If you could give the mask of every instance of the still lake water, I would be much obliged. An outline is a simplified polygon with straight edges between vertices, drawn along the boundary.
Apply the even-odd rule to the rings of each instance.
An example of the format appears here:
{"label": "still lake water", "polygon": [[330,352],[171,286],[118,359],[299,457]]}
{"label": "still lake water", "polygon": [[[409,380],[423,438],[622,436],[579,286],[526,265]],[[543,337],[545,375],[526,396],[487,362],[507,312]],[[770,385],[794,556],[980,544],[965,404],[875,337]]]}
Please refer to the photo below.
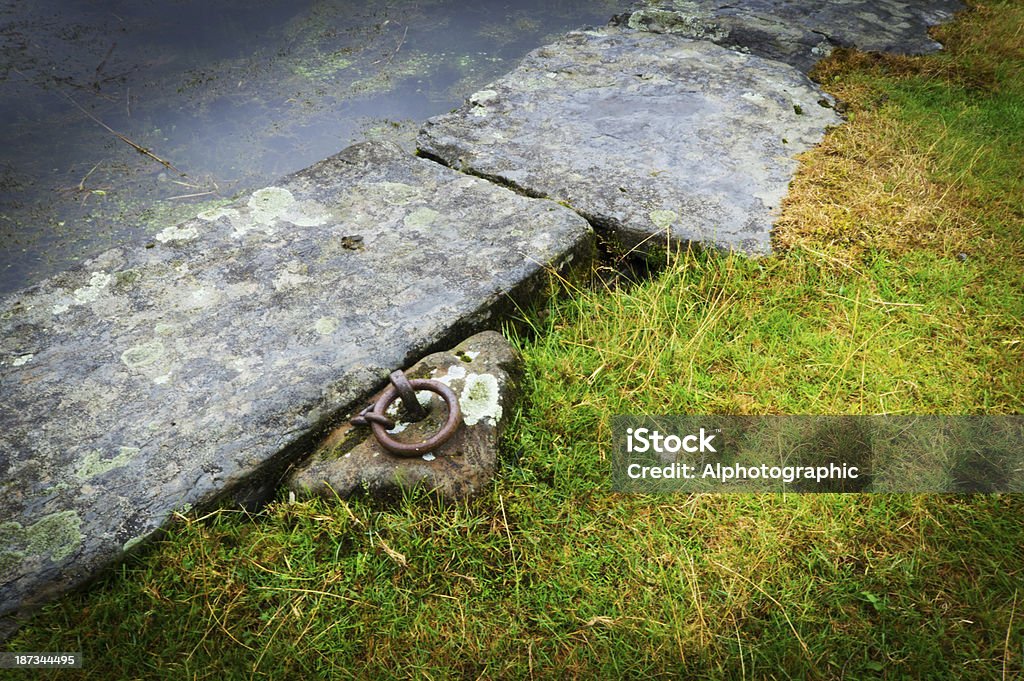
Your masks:
{"label": "still lake water", "polygon": [[513,68],[523,54],[576,27],[601,25],[630,3],[626,0],[476,0],[316,0],[2,0],[0,14],[0,295],[19,289],[115,245],[144,242],[161,228],[327,157],[350,144],[367,139],[392,139],[411,151],[416,130],[424,119],[456,107],[470,94]]}

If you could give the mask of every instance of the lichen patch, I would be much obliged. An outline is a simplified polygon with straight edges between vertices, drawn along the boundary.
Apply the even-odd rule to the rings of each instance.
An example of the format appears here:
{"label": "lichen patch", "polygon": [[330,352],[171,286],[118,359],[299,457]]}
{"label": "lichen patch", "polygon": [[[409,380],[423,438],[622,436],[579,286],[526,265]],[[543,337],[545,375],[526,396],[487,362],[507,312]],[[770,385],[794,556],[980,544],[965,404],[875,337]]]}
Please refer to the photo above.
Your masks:
{"label": "lichen patch", "polygon": [[[268,187],[253,192],[248,202],[248,206],[251,212],[250,219],[255,225],[269,227],[279,220],[285,221],[297,226],[308,227],[323,225],[328,217],[327,211],[321,206],[312,202],[299,202],[289,190],[278,187]],[[241,225],[235,225],[234,236],[239,236],[252,229]]]}
{"label": "lichen patch", "polygon": [[473,104],[479,106],[484,106],[497,100],[498,96],[498,92],[492,89],[486,89],[475,92],[470,96],[469,101]]}
{"label": "lichen patch", "polygon": [[93,272],[88,284],[73,291],[73,297],[78,304],[84,304],[96,301],[112,280],[112,276],[103,271]]}
{"label": "lichen patch", "polygon": [[321,317],[314,323],[314,330],[321,335],[331,335],[338,327],[340,322],[337,318],[331,317]]}
{"label": "lichen patch", "polygon": [[495,425],[502,415],[502,408],[500,402],[500,395],[499,382],[493,374],[477,374],[473,373],[467,375],[459,400],[464,422],[468,426],[472,426],[482,421],[491,425]]}
{"label": "lichen patch", "polygon": [[465,378],[467,374],[466,368],[460,365],[451,365],[446,371],[444,376],[440,376],[436,380],[450,386],[452,380],[460,380]]}
{"label": "lichen patch", "polygon": [[196,238],[200,235],[198,231],[194,226],[186,224],[182,225],[175,225],[166,228],[155,235],[155,239],[163,243],[168,243],[174,241],[188,241]]}
{"label": "lichen patch", "polygon": [[277,187],[268,187],[254,191],[247,204],[251,211],[251,219],[258,224],[268,225],[274,222],[295,203],[295,199],[291,192],[285,189]]}
{"label": "lichen patch", "polygon": [[297,260],[292,260],[287,263],[283,269],[279,271],[273,282],[274,288],[279,291],[282,291],[302,286],[311,280],[306,274],[308,271],[308,266]]}
{"label": "lichen patch", "polygon": [[222,218],[226,218],[230,221],[239,218],[239,212],[233,208],[220,207],[201,212],[196,216],[201,220],[212,222]]}
{"label": "lichen patch", "polygon": [[152,341],[150,342],[141,344],[124,351],[121,356],[122,362],[131,369],[137,369],[151,365],[158,361],[163,355],[165,351],[164,345],[159,341]]}
{"label": "lichen patch", "polygon": [[108,459],[104,459],[101,450],[93,450],[87,454],[80,460],[75,472],[75,477],[82,481],[90,479],[115,468],[121,467],[129,463],[141,450],[134,447],[123,447],[118,448],[118,454]]}
{"label": "lichen patch", "polygon": [[60,561],[75,551],[81,543],[81,519],[76,512],[69,510],[45,515],[26,529],[22,524],[12,521],[0,523],[0,546],[4,547],[0,552],[0,569],[6,569],[32,556],[48,556],[54,562]]}
{"label": "lichen patch", "polygon": [[383,200],[390,205],[404,205],[415,199],[420,198],[421,190],[418,188],[404,183],[394,182],[383,182],[371,186],[378,187],[383,195]]}
{"label": "lichen patch", "polygon": [[413,228],[417,228],[428,227],[434,224],[439,217],[439,213],[435,210],[425,207],[421,207],[411,212],[404,218],[403,222],[406,227]]}
{"label": "lichen patch", "polygon": [[668,229],[679,220],[679,216],[676,212],[668,210],[652,210],[648,215],[649,218],[654,225],[660,229]]}

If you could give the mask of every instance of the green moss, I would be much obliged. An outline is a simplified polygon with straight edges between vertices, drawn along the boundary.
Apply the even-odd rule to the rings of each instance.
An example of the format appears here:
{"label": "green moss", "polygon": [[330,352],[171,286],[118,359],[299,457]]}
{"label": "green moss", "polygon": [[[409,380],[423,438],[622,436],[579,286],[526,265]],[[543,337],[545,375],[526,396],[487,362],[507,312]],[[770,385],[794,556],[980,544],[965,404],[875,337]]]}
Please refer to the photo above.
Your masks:
{"label": "green moss", "polygon": [[15,568],[24,561],[25,557],[24,552],[15,550],[6,551],[0,552],[0,574]]}

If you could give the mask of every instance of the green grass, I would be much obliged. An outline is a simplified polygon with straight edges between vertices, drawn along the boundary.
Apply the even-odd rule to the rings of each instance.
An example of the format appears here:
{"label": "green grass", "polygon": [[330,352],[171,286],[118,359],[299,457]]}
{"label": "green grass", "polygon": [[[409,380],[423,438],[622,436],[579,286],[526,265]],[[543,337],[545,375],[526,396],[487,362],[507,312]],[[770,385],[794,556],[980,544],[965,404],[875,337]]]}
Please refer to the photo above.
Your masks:
{"label": "green grass", "polygon": [[635,413],[1022,413],[1024,377],[1024,120],[1024,8],[1018,3],[988,3],[940,33],[948,51],[921,59],[838,54],[816,73],[826,87],[849,102],[851,121],[806,156],[777,235],[782,254],[758,260],[710,254],[679,254],[658,276],[626,289],[578,289],[527,320],[537,333],[518,340],[527,363],[527,399],[515,417],[500,478],[472,503],[441,507],[420,494],[384,511],[361,502],[276,504],[254,517],[228,510],[180,523],[168,536],[91,589],[51,604],[5,645],[8,650],[83,651],[87,678],[510,678],[553,677],[997,679],[1024,678],[1024,496],[706,495],[652,497],[611,494],[607,450],[611,415]]}

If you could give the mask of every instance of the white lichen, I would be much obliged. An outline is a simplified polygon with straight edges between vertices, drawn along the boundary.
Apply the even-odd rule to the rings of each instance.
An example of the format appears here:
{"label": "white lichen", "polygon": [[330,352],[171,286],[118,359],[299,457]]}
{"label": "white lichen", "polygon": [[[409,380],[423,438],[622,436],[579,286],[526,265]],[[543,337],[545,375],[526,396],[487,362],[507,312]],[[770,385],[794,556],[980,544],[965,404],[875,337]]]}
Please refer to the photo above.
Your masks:
{"label": "white lichen", "polygon": [[[303,227],[321,226],[328,218],[327,210],[312,202],[299,202],[289,190],[278,187],[267,187],[254,192],[247,203],[251,213],[250,218],[253,224],[265,227],[271,226],[279,220]],[[239,237],[251,228],[236,224],[234,235]]]}
{"label": "white lichen", "polygon": [[498,92],[492,89],[485,89],[473,93],[469,98],[470,103],[479,106],[484,106],[498,99]]}
{"label": "white lichen", "polygon": [[248,203],[251,213],[251,218],[254,222],[265,225],[272,224],[295,203],[295,199],[291,192],[285,189],[272,186],[257,190],[250,196]]}
{"label": "white lichen", "polygon": [[165,350],[163,344],[159,341],[152,341],[150,342],[141,344],[125,350],[121,355],[122,362],[131,369],[137,369],[151,365],[158,361],[163,355]]}
{"label": "white lichen", "polygon": [[338,327],[340,322],[337,318],[331,317],[321,317],[314,323],[314,330],[321,335],[331,335]]}
{"label": "white lichen", "polygon": [[502,415],[499,382],[493,374],[477,374],[473,373],[467,375],[459,400],[464,422],[469,427],[481,422],[495,425]]}
{"label": "white lichen", "polygon": [[420,198],[420,189],[414,186],[403,183],[391,182],[383,182],[372,186],[378,187],[383,195],[383,201],[391,205],[404,205],[415,199]]}
{"label": "white lichen", "polygon": [[221,297],[220,293],[216,290],[203,287],[195,288],[191,293],[191,301],[193,306],[200,307],[208,307],[217,303]]}
{"label": "white lichen", "polygon": [[75,290],[73,296],[78,304],[85,304],[97,300],[103,291],[109,284],[112,280],[112,276],[103,271],[99,271],[91,274],[90,279],[88,284]]}
{"label": "white lichen", "polygon": [[73,300],[54,305],[51,309],[52,314],[59,315],[69,310],[72,305],[84,305],[98,300],[101,295],[113,279],[113,277],[104,271],[98,271],[92,273],[87,284],[74,290],[71,295]]}
{"label": "white lichen", "polygon": [[199,236],[198,230],[193,226],[186,224],[180,225],[176,225],[166,228],[155,235],[155,239],[162,243],[166,243],[174,241],[188,241],[194,239]]}
{"label": "white lichen", "polygon": [[405,226],[411,228],[419,228],[431,226],[435,223],[439,216],[438,212],[430,208],[422,207],[409,213],[403,220]]}
{"label": "white lichen", "polygon": [[34,353],[27,353],[18,357],[11,361],[11,366],[21,366],[31,361],[35,357]]}
{"label": "white lichen", "polygon": [[648,215],[649,218],[654,225],[660,229],[668,229],[679,220],[679,216],[676,212],[668,210],[653,210]]}
{"label": "white lichen", "polygon": [[453,365],[446,370],[445,375],[437,377],[436,380],[445,384],[450,387],[453,380],[460,380],[465,378],[467,373],[466,368],[460,365]]}

